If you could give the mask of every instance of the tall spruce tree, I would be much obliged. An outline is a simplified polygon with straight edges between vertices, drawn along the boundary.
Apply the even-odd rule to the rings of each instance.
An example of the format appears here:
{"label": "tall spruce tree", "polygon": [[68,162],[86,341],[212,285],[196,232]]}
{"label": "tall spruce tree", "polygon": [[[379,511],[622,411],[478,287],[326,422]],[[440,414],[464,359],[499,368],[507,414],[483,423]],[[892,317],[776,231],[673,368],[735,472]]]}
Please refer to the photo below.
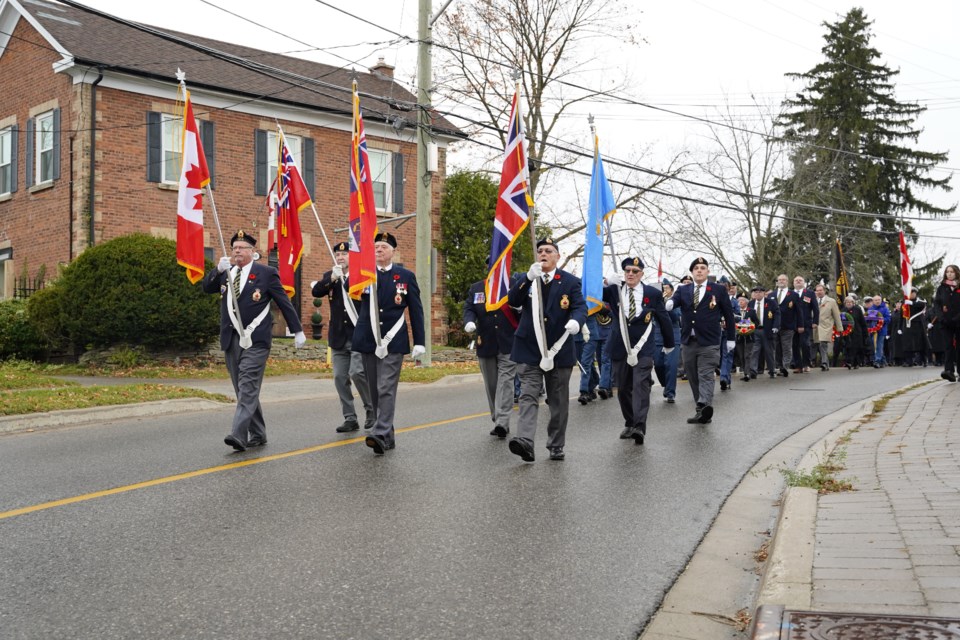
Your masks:
{"label": "tall spruce tree", "polygon": [[[837,234],[842,241],[850,278],[857,289],[888,293],[900,286],[897,233],[901,215],[937,217],[951,213],[956,207],[940,208],[921,198],[917,192],[924,189],[951,190],[948,177],[934,177],[931,170],[947,160],[947,154],[913,149],[921,130],[914,124],[926,107],[896,100],[893,81],[899,72],[881,63],[879,51],[871,46],[871,23],[861,8],[853,8],[839,23],[826,23],[824,61],[805,73],[786,74],[806,85],[793,99],[786,99],[780,124],[791,147],[792,173],[777,182],[777,191],[784,200],[829,208],[822,210],[787,205],[784,209],[785,221],[770,244],[781,254],[789,273],[833,281],[831,248]],[[903,221],[904,231],[915,240],[917,236],[908,221]],[[870,213],[860,217],[843,211]]]}

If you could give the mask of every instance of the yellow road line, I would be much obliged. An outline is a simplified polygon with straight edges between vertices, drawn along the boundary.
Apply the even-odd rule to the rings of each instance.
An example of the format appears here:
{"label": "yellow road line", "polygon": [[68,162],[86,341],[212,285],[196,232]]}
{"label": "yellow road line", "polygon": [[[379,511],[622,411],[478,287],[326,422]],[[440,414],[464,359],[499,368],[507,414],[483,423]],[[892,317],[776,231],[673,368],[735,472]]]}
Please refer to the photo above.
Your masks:
{"label": "yellow road line", "polygon": [[[307,454],[355,443],[364,442],[366,436],[352,438],[282,453],[265,456],[159,478],[43,503],[11,510],[0,512],[0,520],[113,495],[129,492],[210,474]],[[469,420],[490,415],[484,412],[397,429],[396,433],[402,433]]]}

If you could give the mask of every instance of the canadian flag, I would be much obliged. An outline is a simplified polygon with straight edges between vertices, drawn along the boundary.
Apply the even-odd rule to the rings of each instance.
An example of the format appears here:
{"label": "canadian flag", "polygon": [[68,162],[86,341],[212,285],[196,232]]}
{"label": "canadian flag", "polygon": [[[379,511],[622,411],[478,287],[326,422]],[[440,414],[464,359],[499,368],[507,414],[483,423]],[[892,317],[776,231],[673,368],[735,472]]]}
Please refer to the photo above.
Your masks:
{"label": "canadian flag", "polygon": [[185,91],[184,123],[182,141],[182,167],[178,193],[177,230],[177,262],[186,269],[186,275],[189,281],[194,284],[204,276],[204,236],[202,198],[203,189],[210,183],[210,177],[196,121],[194,117],[189,92]]}
{"label": "canadian flag", "polygon": [[910,295],[912,288],[912,280],[913,274],[912,265],[908,256],[904,233],[900,231],[899,236],[900,258],[900,266],[902,289],[905,303],[902,310],[902,317],[909,320],[911,313],[911,307]]}

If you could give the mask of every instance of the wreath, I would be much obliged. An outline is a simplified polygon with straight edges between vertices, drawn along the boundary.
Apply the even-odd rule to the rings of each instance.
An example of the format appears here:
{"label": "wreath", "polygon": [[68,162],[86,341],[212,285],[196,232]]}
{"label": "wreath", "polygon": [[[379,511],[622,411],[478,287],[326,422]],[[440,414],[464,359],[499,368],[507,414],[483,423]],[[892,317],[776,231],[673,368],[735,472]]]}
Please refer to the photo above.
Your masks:
{"label": "wreath", "polygon": [[877,316],[877,321],[875,325],[867,328],[867,332],[872,335],[878,333],[883,328],[884,324],[884,320],[882,316]]}
{"label": "wreath", "polygon": [[842,332],[838,332],[834,327],[833,332],[833,337],[835,338],[848,336],[852,332],[853,326],[853,320],[852,315],[848,312],[840,312],[843,328]]}
{"label": "wreath", "polygon": [[740,322],[735,326],[737,335],[742,336],[747,336],[753,333],[756,328],[752,320],[747,319]]}

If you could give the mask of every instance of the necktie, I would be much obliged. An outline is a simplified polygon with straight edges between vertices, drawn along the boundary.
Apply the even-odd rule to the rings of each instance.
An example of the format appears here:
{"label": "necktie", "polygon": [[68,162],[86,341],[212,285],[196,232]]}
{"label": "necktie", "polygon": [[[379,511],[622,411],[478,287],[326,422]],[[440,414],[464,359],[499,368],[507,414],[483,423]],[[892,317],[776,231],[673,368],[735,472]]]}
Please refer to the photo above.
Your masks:
{"label": "necktie", "polygon": [[542,279],[544,285],[549,284],[550,280],[550,278],[549,274],[543,274]]}
{"label": "necktie", "polygon": [[633,289],[629,289],[628,320],[632,321],[636,315],[636,303]]}
{"label": "necktie", "polygon": [[240,287],[241,275],[242,269],[238,267],[232,282],[234,296],[235,300],[239,300],[240,294]]}
{"label": "necktie", "polygon": [[758,324],[761,328],[763,325],[763,318],[764,314],[763,303],[763,299],[760,299],[757,304],[758,314]]}
{"label": "necktie", "polygon": [[785,289],[779,289],[778,303],[782,303],[783,300],[785,296]]}
{"label": "necktie", "polygon": [[699,305],[700,299],[700,291],[701,285],[696,285],[695,287],[695,291],[693,303],[693,306],[696,307]]}

